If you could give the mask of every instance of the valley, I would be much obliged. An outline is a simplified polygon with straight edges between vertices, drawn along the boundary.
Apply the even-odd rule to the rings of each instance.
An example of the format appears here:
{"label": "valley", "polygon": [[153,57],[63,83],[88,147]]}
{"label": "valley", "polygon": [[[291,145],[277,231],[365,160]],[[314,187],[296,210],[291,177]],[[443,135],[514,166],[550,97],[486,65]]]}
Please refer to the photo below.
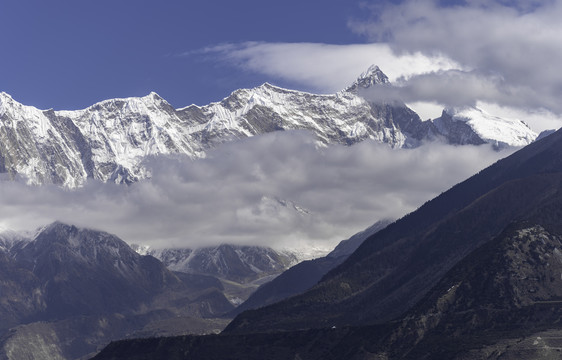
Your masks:
{"label": "valley", "polygon": [[251,359],[266,358],[339,359],[478,359],[551,359],[559,357],[558,343],[561,317],[560,297],[562,232],[560,210],[562,175],[562,132],[558,131],[502,160],[440,195],[415,211],[367,238],[344,262],[327,273],[315,286],[301,294],[264,307],[240,313],[220,335],[137,340],[114,342],[94,359],[113,359],[122,358],[149,359],[161,354],[171,358],[181,353],[194,358],[222,359],[231,356]]}

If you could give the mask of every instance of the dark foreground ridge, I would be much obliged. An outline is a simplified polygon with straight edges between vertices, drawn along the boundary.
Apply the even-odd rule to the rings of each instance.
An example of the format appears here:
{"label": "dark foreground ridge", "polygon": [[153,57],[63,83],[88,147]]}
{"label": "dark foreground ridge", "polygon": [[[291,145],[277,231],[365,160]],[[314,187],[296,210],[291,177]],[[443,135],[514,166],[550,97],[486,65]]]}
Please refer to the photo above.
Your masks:
{"label": "dark foreground ridge", "polygon": [[562,339],[562,256],[562,236],[549,233],[543,228],[523,221],[512,224],[498,237],[479,248],[452,268],[424,299],[401,319],[381,325],[307,330],[270,333],[238,334],[226,334],[201,337],[191,336],[129,340],[112,343],[94,359],[332,359],[557,359],[560,355],[559,343]]}
{"label": "dark foreground ridge", "polygon": [[[476,358],[529,359],[556,355],[556,339],[562,336],[562,132],[558,131],[499,162],[454,187],[410,214],[367,239],[346,261],[326,275],[316,286],[304,293],[272,305],[242,313],[219,336],[166,338],[117,342],[110,345],[95,359],[153,359],[157,358],[222,359],[240,358],[327,359],[467,359]],[[541,337],[547,333],[550,343]],[[530,341],[533,336],[541,341]]]}

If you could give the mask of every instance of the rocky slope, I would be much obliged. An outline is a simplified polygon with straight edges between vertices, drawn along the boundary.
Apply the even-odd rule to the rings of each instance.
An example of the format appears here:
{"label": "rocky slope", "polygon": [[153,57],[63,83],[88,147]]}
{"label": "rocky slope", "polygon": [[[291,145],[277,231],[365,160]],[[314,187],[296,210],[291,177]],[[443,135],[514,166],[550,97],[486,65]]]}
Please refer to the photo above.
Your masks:
{"label": "rocky slope", "polygon": [[178,248],[154,249],[137,245],[132,245],[133,249],[142,255],[150,255],[160,260],[169,270],[190,274],[210,275],[219,279],[223,283],[225,296],[235,305],[239,305],[243,302],[261,285],[270,281],[287,269],[301,260],[295,254],[288,251],[277,251],[268,247],[230,245],[224,244],[217,246],[192,249],[186,248]]}
{"label": "rocky slope", "polygon": [[[146,160],[153,156],[182,154],[193,158],[205,156],[206,151],[227,141],[280,130],[303,129],[314,133],[320,144],[342,144],[349,145],[368,139],[388,144],[393,147],[416,147],[426,140],[441,138],[452,144],[478,144],[486,142],[518,146],[531,142],[537,135],[520,121],[486,117],[486,126],[482,126],[481,115],[478,111],[465,112],[460,116],[444,116],[434,122],[421,120],[417,114],[400,102],[387,103],[363,98],[360,90],[375,86],[389,86],[388,79],[378,67],[372,67],[345,90],[331,95],[318,95],[279,88],[267,83],[255,88],[237,90],[221,101],[204,106],[193,105],[176,110],[155,93],[139,98],[114,99],[101,102],[83,110],[69,111],[42,110],[20,104],[5,93],[0,93],[0,173],[24,177],[32,184],[60,184],[70,188],[80,186],[89,178],[120,183],[130,183],[150,176],[150,170],[145,165]],[[475,121],[470,120],[472,115],[478,116]]]}
{"label": "rocky slope", "polygon": [[474,251],[450,270],[428,294],[401,320],[384,340],[372,347],[373,351],[390,358],[403,359],[438,359],[471,358],[503,359],[515,356],[520,359],[544,359],[557,354],[541,346],[518,345],[511,349],[506,344],[519,342],[524,338],[546,330],[562,330],[558,322],[562,313],[562,252],[562,236],[547,231],[542,226],[523,221],[510,224],[500,235]]}

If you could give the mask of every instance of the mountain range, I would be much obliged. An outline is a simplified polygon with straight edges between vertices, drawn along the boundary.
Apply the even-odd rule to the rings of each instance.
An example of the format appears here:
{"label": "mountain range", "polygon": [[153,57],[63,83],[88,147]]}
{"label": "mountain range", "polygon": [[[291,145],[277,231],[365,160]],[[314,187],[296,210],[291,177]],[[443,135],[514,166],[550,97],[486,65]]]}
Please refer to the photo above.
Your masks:
{"label": "mountain range", "polygon": [[275,274],[295,264],[299,261],[295,253],[277,251],[271,248],[254,246],[242,246],[223,244],[218,246],[193,249],[183,248],[169,248],[161,249],[143,248],[137,245],[132,248],[144,255],[150,255],[162,261],[170,270],[188,273],[208,274],[229,280],[244,282],[252,281],[270,275]]}
{"label": "mountain range", "polygon": [[[306,271],[307,267],[296,266],[288,273],[299,280],[287,283],[286,276],[275,281],[277,275],[299,261],[294,254],[262,247],[225,245],[195,249],[152,249],[136,245],[130,246],[115,236],[101,231],[81,228],[56,222],[31,232],[0,231],[0,315],[3,320],[0,326],[0,359],[13,360],[28,359],[69,359],[86,358],[111,340],[127,337],[146,337],[216,332],[221,331],[235,314],[233,310],[253,293],[258,286],[273,280],[273,285],[258,292],[258,296],[244,303],[243,309],[266,305],[274,299],[280,300],[314,285],[322,276],[352,252],[369,235],[387,224],[381,222],[343,242],[328,257],[304,262],[329,264],[311,274]],[[264,303],[261,299],[264,294],[269,294],[273,290]]]}
{"label": "mountain range", "polygon": [[[77,111],[42,110],[20,104],[5,93],[0,93],[0,172],[36,185],[54,184],[73,189],[91,179],[127,185],[151,177],[150,162],[161,156],[205,157],[208,151],[226,142],[281,130],[306,130],[314,133],[318,146],[351,145],[367,139],[398,148],[414,148],[436,140],[455,145],[529,146],[423,205],[419,210],[392,224],[378,223],[349,239],[325,257],[298,264],[270,282],[261,286],[247,301],[234,310],[257,287],[300,260],[298,256],[261,247],[224,245],[194,249],[133,249],[114,235],[55,222],[32,234],[0,233],[0,359],[79,358],[96,351],[111,339],[219,331],[227,322],[221,315],[238,316],[219,337],[164,339],[155,348],[152,340],[114,344],[98,356],[111,358],[116,353],[150,359],[168,343],[167,358],[179,351],[196,353],[193,358],[224,358],[228,352],[261,359],[260,347],[281,351],[272,358],[338,358],[346,346],[360,350],[352,356],[408,356],[438,345],[430,338],[444,326],[459,319],[442,315],[443,322],[432,325],[421,319],[435,313],[434,299],[449,273],[516,221],[526,225],[509,232],[510,240],[527,231],[536,239],[548,238],[552,245],[559,235],[557,186],[560,163],[552,159],[562,155],[559,131],[533,143],[537,136],[523,121],[498,118],[475,108],[445,109],[439,118],[424,121],[402,102],[373,99],[368,90],[392,86],[384,73],[374,65],[345,90],[327,96],[279,88],[267,83],[252,89],[239,89],[218,103],[175,109],[155,93],[141,98],[111,99]],[[545,285],[540,290],[542,302],[556,301],[554,291]],[[467,305],[461,301],[447,308],[452,312],[466,311]],[[537,257],[557,256],[551,245],[538,253]],[[483,320],[481,330],[488,321],[505,321],[491,316]],[[390,342],[373,341],[373,333]],[[256,345],[241,350],[239,342]],[[476,295],[467,290],[462,300]],[[517,307],[519,300],[505,303]]]}
{"label": "mountain range", "polygon": [[134,245],[130,246],[141,255],[150,255],[159,260],[170,270],[182,273],[208,275],[215,277],[223,283],[224,288],[223,292],[233,304],[238,305],[246,300],[261,284],[266,283],[290,267],[300,262],[296,252],[284,251],[278,251],[269,247],[259,246],[244,246],[223,244],[218,246],[192,249],[186,248],[172,248],[156,249]]}
{"label": "mountain range", "polygon": [[193,359],[251,358],[288,359],[553,359],[559,357],[562,311],[560,285],[562,262],[562,130],[531,144],[455,186],[408,215],[370,236],[342,263],[326,274],[315,286],[301,294],[261,308],[244,312],[237,316],[220,335],[136,340],[114,342],[98,355],[95,359],[149,359],[181,355]]}
{"label": "mountain range", "polygon": [[[158,328],[148,334],[181,333],[192,327],[203,327],[201,318],[214,317],[232,309],[233,305],[224,296],[222,283],[212,276],[172,272],[153,256],[141,256],[131,249],[125,242],[110,234],[98,231],[78,228],[60,223],[54,223],[39,230],[28,238],[14,233],[3,233],[0,239],[0,359],[75,359],[95,351],[111,339],[124,337],[156,324]],[[206,324],[206,331],[223,328],[224,321],[213,324],[212,320]]]}
{"label": "mountain range", "polygon": [[[229,325],[230,331],[242,331],[251,322],[251,331],[276,328],[280,330],[300,329],[305,325],[311,327],[385,322],[397,317],[416,304],[421,298],[454,264],[501,232],[511,221],[532,218],[533,223],[549,228],[558,222],[556,205],[562,149],[561,132],[559,131],[535,143],[531,144],[452,188],[405,217],[369,238],[341,265],[329,273],[320,284],[299,298],[276,304],[277,308],[263,309],[246,315],[251,318],[245,319],[241,316]],[[259,322],[254,319],[260,311],[266,314]],[[282,321],[276,318],[276,311],[283,313]],[[346,310],[345,314],[335,310],[343,306]],[[269,323],[268,318],[275,318],[275,325]]]}
{"label": "mountain range", "polygon": [[314,133],[319,144],[339,144],[350,145],[366,139],[385,143],[392,147],[416,147],[426,141],[440,138],[451,144],[474,144],[491,143],[498,147],[507,146],[523,146],[533,141],[538,136],[522,121],[497,118],[474,108],[446,109],[440,118],[423,122],[418,115],[404,104],[396,101],[386,102],[370,99],[365,91],[373,87],[387,87],[391,85],[386,76],[378,67],[372,66],[346,89],[332,95],[319,95],[280,88],[267,83],[252,89],[239,89],[221,101],[203,106],[192,105],[177,110],[154,92],[144,97],[106,100],[82,110],[68,111],[42,110],[21,104],[5,93],[0,93],[0,173],[7,173],[13,178],[21,176],[30,184],[57,184],[72,188],[83,185],[87,179],[96,179],[104,182],[131,183],[151,176],[145,162],[152,157],[164,155],[184,155],[193,158],[204,157],[207,151],[225,142],[280,130],[303,129]]}

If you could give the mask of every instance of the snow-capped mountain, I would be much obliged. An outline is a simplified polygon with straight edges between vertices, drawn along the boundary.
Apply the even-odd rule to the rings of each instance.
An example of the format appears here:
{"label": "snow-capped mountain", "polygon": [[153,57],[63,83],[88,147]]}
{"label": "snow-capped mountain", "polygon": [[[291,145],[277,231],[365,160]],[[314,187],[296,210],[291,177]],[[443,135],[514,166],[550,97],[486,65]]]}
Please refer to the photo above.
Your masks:
{"label": "snow-capped mountain", "polygon": [[354,83],[345,89],[346,92],[350,92],[355,93],[362,89],[367,89],[373,86],[377,85],[381,85],[390,84],[388,77],[382,72],[378,66],[372,65],[356,79]]}
{"label": "snow-capped mountain", "polygon": [[524,146],[532,142],[537,138],[537,134],[530,129],[523,121],[500,118],[475,107],[466,107],[462,108],[448,108],[443,111],[442,116],[432,121],[436,127],[439,134],[443,136],[453,143],[464,144],[477,144],[490,143],[499,148],[509,146],[513,146],[517,147]]}
{"label": "snow-capped mountain", "polygon": [[403,104],[380,102],[364,99],[358,90],[376,86],[390,86],[388,79],[377,66],[372,66],[346,89],[332,95],[319,95],[279,88],[267,83],[252,89],[239,89],[221,101],[204,106],[193,105],[177,110],[155,93],[139,98],[114,99],[101,102],[82,110],[70,111],[41,110],[20,104],[6,93],[0,93],[0,173],[26,177],[28,182],[34,184],[54,183],[69,187],[80,186],[89,178],[120,183],[129,183],[151,176],[143,163],[148,157],[169,154],[182,154],[195,158],[205,156],[206,151],[224,142],[279,130],[303,129],[313,132],[320,143],[350,145],[369,138],[393,147],[416,147],[424,141],[442,137],[451,144],[503,143],[518,146],[531,142],[536,136],[524,123],[493,118],[494,126],[487,125],[491,118],[475,112],[461,112],[449,118],[443,116],[435,121],[422,121],[416,113]]}
{"label": "snow-capped mountain", "polygon": [[233,281],[244,283],[272,275],[277,275],[299,261],[294,253],[277,251],[271,248],[255,246],[239,246],[223,244],[215,247],[206,247],[195,249],[180,248],[174,249],[153,249],[132,244],[132,248],[140,254],[153,256],[161,261],[168,269],[185,273],[206,274]]}

